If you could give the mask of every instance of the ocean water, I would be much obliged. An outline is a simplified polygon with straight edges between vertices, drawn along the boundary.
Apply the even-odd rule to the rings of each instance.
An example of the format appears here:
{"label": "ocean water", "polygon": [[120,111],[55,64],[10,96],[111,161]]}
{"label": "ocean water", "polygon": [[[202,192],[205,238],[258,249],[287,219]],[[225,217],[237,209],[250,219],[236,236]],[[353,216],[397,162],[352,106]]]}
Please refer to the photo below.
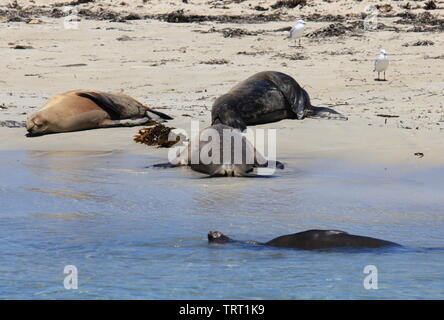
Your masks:
{"label": "ocean water", "polygon": [[[158,169],[148,166],[165,160],[143,155],[133,155],[122,152],[74,152],[0,151],[0,298],[5,299],[432,299],[444,299],[444,168],[396,167],[359,165],[329,160],[282,158],[287,167],[270,178],[207,178],[186,168]],[[350,233],[376,237],[402,244],[402,249],[305,251],[246,245],[208,245],[206,237],[209,230],[220,230],[235,239],[265,241],[281,235],[314,228],[345,230]],[[378,270],[378,289],[367,290],[364,286],[364,267],[373,264]],[[64,289],[64,267],[73,264],[78,271],[78,289]]]}

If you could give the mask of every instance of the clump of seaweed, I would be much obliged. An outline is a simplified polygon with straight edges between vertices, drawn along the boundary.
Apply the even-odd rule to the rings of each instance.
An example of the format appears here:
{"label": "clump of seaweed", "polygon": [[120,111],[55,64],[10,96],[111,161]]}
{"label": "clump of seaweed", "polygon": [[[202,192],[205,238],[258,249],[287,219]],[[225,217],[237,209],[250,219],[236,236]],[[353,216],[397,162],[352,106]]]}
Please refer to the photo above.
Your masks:
{"label": "clump of seaweed", "polygon": [[26,124],[23,120],[22,122],[11,120],[8,120],[4,121],[0,121],[0,127],[17,128],[27,127],[26,126]]}
{"label": "clump of seaweed", "polygon": [[225,38],[240,37],[247,35],[257,35],[257,33],[248,31],[248,30],[237,28],[225,28],[221,30],[220,30]]}
{"label": "clump of seaweed", "polygon": [[406,47],[411,46],[430,46],[434,45],[434,42],[430,40],[421,40],[417,41],[411,44],[407,43],[406,43],[402,45]]}
{"label": "clump of seaweed", "polygon": [[217,65],[228,64],[229,62],[228,60],[224,59],[210,59],[212,60],[205,61],[201,61],[200,64],[212,64]]}
{"label": "clump of seaweed", "polygon": [[162,124],[154,122],[155,126],[140,129],[138,134],[134,138],[134,142],[145,144],[151,146],[156,146],[161,147],[168,148],[180,141],[180,137],[176,137],[176,141],[170,141],[168,138],[171,131],[176,128],[166,126]]}
{"label": "clump of seaweed", "polygon": [[307,57],[299,53],[288,54],[286,53],[279,53],[274,56],[275,57],[282,58],[290,60],[306,60],[307,58]]}
{"label": "clump of seaweed", "polygon": [[431,1],[426,2],[424,8],[426,10],[433,10],[437,9],[437,7],[436,3],[432,0],[429,0]]}
{"label": "clump of seaweed", "polygon": [[222,33],[224,38],[229,38],[247,36],[254,36],[259,34],[259,31],[252,32],[245,29],[237,28],[226,28],[218,29],[214,27],[212,27],[207,31],[197,30],[193,30],[194,32],[205,33],[203,34],[210,33]]}
{"label": "clump of seaweed", "polygon": [[291,8],[296,8],[298,5],[301,8],[306,5],[307,5],[307,1],[305,0],[280,0],[275,3],[276,4],[271,5],[272,10],[273,9],[282,8],[280,7]]}
{"label": "clump of seaweed", "polygon": [[332,37],[339,36],[343,35],[352,31],[354,31],[355,28],[352,26],[347,26],[341,23],[337,23],[335,24],[331,24],[328,26],[324,28],[320,29],[308,34],[307,37],[311,38],[326,37]]}
{"label": "clump of seaweed", "polygon": [[397,16],[403,18],[394,22],[400,24],[411,24],[415,26],[411,29],[406,31],[422,32],[444,31],[444,20],[437,17],[428,12],[424,12],[416,14],[409,12],[405,12],[395,15]]}

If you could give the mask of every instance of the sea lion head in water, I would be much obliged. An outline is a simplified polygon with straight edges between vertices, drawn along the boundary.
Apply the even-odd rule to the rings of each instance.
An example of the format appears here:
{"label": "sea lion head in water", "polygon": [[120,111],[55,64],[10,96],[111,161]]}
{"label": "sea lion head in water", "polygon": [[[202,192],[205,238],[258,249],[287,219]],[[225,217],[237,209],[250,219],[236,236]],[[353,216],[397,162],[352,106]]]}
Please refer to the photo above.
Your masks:
{"label": "sea lion head in water", "polygon": [[[190,166],[192,170],[207,174],[211,176],[223,176],[246,177],[259,176],[253,171],[257,168],[264,168],[271,169],[273,162],[268,160],[260,154],[250,142],[239,130],[223,124],[215,124],[200,131],[199,136],[191,141],[186,149],[172,162]],[[277,161],[274,161],[276,168],[280,169],[284,168],[283,164]],[[170,167],[170,164],[159,164],[155,167]],[[270,172],[267,169],[263,172]],[[270,175],[266,173],[262,175]]]}
{"label": "sea lion head in water", "polygon": [[162,113],[147,107],[135,99],[125,94],[75,90],[54,96],[39,110],[28,117],[26,125],[28,132],[30,136],[52,133],[75,131],[89,129],[122,126],[131,126],[140,125],[152,120],[157,121],[164,121],[172,118]]}
{"label": "sea lion head in water", "polygon": [[309,94],[290,76],[280,72],[272,71],[266,71],[257,73],[233,87],[229,92],[217,98],[212,107],[212,124],[219,123],[228,125],[241,130],[245,130],[248,125],[255,125],[269,123],[287,119],[321,118],[326,119],[348,120],[346,117],[332,109],[325,107],[317,107],[312,105],[310,99]]}
{"label": "sea lion head in water", "polygon": [[[285,248],[290,248],[307,250],[316,249],[347,248],[371,248],[394,247],[398,247],[401,245],[389,241],[363,236],[353,235],[343,231],[335,230],[309,230],[298,233],[280,236],[264,243],[247,241],[242,243],[254,243],[260,245]],[[208,239],[209,243],[222,243],[243,242],[234,240],[219,231],[210,231],[208,234]]]}

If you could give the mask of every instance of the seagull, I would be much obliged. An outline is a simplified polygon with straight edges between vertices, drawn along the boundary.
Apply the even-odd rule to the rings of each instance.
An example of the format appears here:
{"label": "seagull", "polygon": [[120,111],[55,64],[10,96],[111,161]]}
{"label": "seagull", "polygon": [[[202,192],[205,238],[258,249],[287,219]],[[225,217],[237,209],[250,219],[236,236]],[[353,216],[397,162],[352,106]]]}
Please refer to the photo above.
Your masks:
{"label": "seagull", "polygon": [[375,66],[374,71],[378,72],[378,80],[380,80],[380,73],[383,72],[384,72],[384,80],[386,80],[385,77],[385,72],[387,69],[389,65],[389,60],[387,55],[384,49],[381,49],[379,54],[375,61]]}
{"label": "seagull", "polygon": [[287,38],[292,39],[298,39],[299,37],[299,46],[301,46],[301,38],[303,34],[303,30],[305,25],[305,21],[301,19],[300,21],[299,19],[289,32]]}

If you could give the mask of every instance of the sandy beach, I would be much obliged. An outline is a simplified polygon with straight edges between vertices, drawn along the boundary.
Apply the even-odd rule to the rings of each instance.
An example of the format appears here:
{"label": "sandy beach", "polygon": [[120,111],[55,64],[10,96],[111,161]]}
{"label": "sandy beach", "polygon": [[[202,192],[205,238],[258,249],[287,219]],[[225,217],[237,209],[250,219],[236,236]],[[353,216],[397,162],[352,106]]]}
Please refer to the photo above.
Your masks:
{"label": "sandy beach", "polygon": [[[1,150],[124,150],[129,152],[165,155],[167,151],[134,143],[132,139],[141,127],[93,130],[26,138],[26,128],[9,128],[5,121],[11,120],[20,126],[29,114],[38,109],[53,95],[73,89],[88,89],[123,92],[174,117],[167,125],[188,129],[190,120],[199,120],[203,126],[209,124],[211,107],[214,100],[237,83],[257,72],[267,70],[281,71],[294,77],[309,93],[314,105],[330,106],[349,117],[348,121],[306,119],[301,121],[287,120],[258,127],[278,129],[278,152],[298,158],[331,158],[384,163],[440,166],[444,164],[444,65],[443,46],[444,1],[435,1],[437,9],[427,11],[421,1],[337,1],[333,3],[309,0],[305,6],[273,8],[273,1],[194,1],[187,2],[137,1],[127,3],[120,1],[76,1],[63,3],[58,1],[0,1],[0,48],[2,59],[0,78]],[[373,62],[380,48],[384,48],[391,59],[386,81],[375,81]],[[285,38],[284,32],[301,16],[307,21],[301,49]],[[377,29],[365,31],[363,24],[369,5],[378,5]],[[78,29],[66,29],[63,8],[67,6],[78,13]],[[414,153],[424,153],[422,158]]]}

